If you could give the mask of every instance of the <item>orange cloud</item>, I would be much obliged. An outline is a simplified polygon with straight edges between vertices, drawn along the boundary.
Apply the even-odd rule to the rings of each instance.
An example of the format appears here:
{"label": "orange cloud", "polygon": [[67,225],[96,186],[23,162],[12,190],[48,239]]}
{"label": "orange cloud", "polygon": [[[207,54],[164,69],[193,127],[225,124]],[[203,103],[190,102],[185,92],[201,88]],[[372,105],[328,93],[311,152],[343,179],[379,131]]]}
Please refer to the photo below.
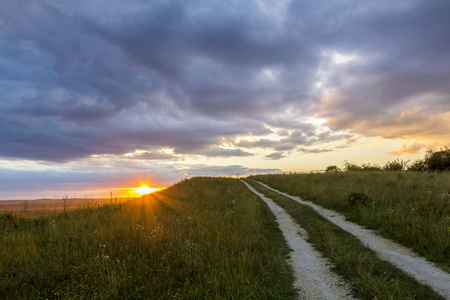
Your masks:
{"label": "orange cloud", "polygon": [[399,155],[407,153],[408,154],[417,154],[423,148],[424,148],[422,144],[414,142],[412,143],[404,143],[399,147],[397,151],[391,151],[387,153],[390,155]]}

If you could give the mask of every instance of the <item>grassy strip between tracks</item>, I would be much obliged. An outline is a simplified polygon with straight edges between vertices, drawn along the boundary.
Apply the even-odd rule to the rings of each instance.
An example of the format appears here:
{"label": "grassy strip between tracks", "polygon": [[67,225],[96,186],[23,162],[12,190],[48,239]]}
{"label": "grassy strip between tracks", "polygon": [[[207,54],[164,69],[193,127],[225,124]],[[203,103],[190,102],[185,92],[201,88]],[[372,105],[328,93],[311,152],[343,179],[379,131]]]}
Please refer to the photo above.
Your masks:
{"label": "grassy strip between tracks", "polygon": [[365,299],[443,299],[429,287],[421,284],[389,263],[378,258],[375,252],[367,248],[355,237],[330,222],[311,209],[279,194],[271,191],[249,179],[245,180],[259,191],[273,200],[290,214],[294,220],[308,232],[309,236],[308,241],[326,257],[328,258],[333,266],[333,270],[351,284],[357,297]]}

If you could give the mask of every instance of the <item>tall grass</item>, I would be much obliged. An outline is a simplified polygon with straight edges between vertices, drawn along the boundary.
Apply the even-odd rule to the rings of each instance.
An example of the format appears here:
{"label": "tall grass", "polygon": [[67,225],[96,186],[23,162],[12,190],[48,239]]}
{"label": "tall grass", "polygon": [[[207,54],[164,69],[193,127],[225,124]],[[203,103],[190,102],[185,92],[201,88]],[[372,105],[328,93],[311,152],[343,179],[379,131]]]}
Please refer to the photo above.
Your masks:
{"label": "tall grass", "polygon": [[98,208],[80,209],[47,217],[27,218],[6,214],[0,215],[0,298],[20,299],[33,298],[95,298],[198,299],[210,298],[219,299],[294,299],[297,292],[292,288],[293,275],[285,260],[289,250],[269,209],[237,180],[229,179],[195,178],[180,183],[164,191],[118,205],[111,204]]}
{"label": "tall grass", "polygon": [[246,180],[257,190],[269,197],[286,210],[293,219],[308,232],[308,241],[328,258],[334,271],[342,276],[352,287],[357,298],[364,299],[443,299],[430,288],[421,284],[388,262],[378,258],[377,254],[363,245],[358,239],[321,216],[311,208],[300,204],[286,197],[272,191],[251,180]]}
{"label": "tall grass", "polygon": [[[340,172],[336,173],[312,174],[266,175],[251,176],[251,178],[267,184],[272,187],[291,194],[300,196],[306,200],[310,200],[324,207],[341,212],[349,219],[370,228],[378,230],[381,234],[411,248],[418,253],[441,266],[445,271],[450,271],[450,173],[386,172]],[[364,205],[352,205],[349,196],[357,192],[366,196],[371,200]]]}

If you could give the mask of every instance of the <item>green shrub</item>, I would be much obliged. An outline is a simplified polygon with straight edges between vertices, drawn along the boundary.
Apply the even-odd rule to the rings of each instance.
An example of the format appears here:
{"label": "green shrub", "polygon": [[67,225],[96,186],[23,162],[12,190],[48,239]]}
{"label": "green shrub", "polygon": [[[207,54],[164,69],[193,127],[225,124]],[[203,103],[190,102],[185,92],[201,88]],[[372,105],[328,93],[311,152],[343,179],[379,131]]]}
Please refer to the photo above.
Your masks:
{"label": "green shrub", "polygon": [[334,173],[341,172],[341,169],[336,166],[337,165],[333,165],[331,166],[327,166],[325,171],[329,173]]}
{"label": "green shrub", "polygon": [[382,171],[382,168],[379,166],[380,165],[367,163],[368,164],[363,164],[360,166],[356,164],[345,161],[344,164],[344,170],[348,172],[363,171]]}
{"label": "green shrub", "polygon": [[445,171],[450,170],[450,149],[447,147],[445,147],[440,149],[440,151],[438,151],[428,150],[424,158],[424,162],[427,167],[428,171]]}
{"label": "green shrub", "polygon": [[368,163],[366,164],[362,164],[361,166],[361,170],[364,171],[382,171],[382,169],[379,165],[375,164],[372,164]]}
{"label": "green shrub", "polygon": [[344,170],[348,172],[355,171],[362,171],[362,167],[359,166],[353,163],[346,161],[344,163]]}
{"label": "green shrub", "polygon": [[398,159],[393,161],[389,161],[383,166],[383,170],[388,171],[403,171],[408,169],[408,165],[409,161],[405,161]]}
{"label": "green shrub", "polygon": [[421,172],[427,171],[427,167],[424,161],[425,160],[419,159],[414,162],[408,167],[408,171]]}

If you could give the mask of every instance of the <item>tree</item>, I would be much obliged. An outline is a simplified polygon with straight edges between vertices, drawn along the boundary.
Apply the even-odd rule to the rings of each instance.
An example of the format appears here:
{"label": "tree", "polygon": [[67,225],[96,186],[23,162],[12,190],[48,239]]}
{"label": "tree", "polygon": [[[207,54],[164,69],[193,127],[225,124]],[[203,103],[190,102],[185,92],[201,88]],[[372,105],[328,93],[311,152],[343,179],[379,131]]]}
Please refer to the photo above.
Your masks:
{"label": "tree", "polygon": [[426,166],[429,171],[450,171],[450,149],[447,147],[445,147],[440,149],[440,151],[438,151],[428,150],[424,158],[424,162]]}

